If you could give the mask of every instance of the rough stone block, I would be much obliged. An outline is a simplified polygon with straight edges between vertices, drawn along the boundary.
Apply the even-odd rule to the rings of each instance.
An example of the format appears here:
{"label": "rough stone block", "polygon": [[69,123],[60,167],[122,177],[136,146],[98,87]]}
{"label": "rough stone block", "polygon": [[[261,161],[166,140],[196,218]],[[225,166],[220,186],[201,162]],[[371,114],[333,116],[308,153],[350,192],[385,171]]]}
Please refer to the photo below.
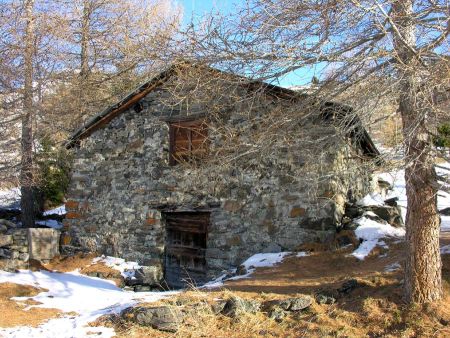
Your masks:
{"label": "rough stone block", "polygon": [[8,246],[13,244],[13,236],[11,235],[0,235],[0,247],[3,247]]}
{"label": "rough stone block", "polygon": [[226,211],[232,212],[236,212],[240,210],[241,208],[241,206],[239,202],[230,200],[226,200],[223,207]]}
{"label": "rough stone block", "polygon": [[51,259],[59,254],[59,244],[60,232],[54,229],[38,228],[32,228],[28,229],[29,236],[30,258],[38,260]]}

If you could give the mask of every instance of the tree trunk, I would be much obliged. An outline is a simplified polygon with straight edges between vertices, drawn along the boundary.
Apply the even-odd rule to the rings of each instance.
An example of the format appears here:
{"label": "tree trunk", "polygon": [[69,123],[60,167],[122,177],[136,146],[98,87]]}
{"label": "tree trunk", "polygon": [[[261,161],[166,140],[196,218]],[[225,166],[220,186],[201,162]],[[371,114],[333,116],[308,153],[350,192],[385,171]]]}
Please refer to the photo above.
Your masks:
{"label": "tree trunk", "polygon": [[83,13],[81,25],[81,52],[80,56],[81,62],[80,73],[80,77],[82,81],[86,78],[89,72],[88,48],[89,41],[90,17],[90,7],[89,0],[83,0]]}
{"label": "tree trunk", "polygon": [[425,104],[421,104],[423,100],[417,71],[420,67],[420,61],[414,50],[416,46],[415,29],[413,21],[413,6],[414,0],[400,0],[393,3],[392,14],[395,23],[394,36],[394,46],[398,54],[397,70],[401,83],[401,94],[399,100],[399,110],[402,118],[405,149],[406,168],[405,173],[408,208],[406,219],[406,241],[405,290],[406,300],[411,303],[423,303],[435,301],[442,297],[441,271],[441,261],[439,243],[440,222],[437,207],[437,178],[434,168],[434,155],[431,141],[426,128],[426,120],[427,112]]}
{"label": "tree trunk", "polygon": [[81,21],[80,61],[80,65],[79,84],[78,82],[79,90],[78,104],[80,124],[85,119],[86,115],[86,105],[87,91],[89,72],[89,51],[90,29],[90,19],[91,13],[90,0],[83,0],[83,11]]}
{"label": "tree trunk", "polygon": [[33,10],[34,0],[26,0],[25,5],[25,13],[26,25],[24,59],[24,84],[23,103],[22,126],[21,153],[21,170],[20,175],[21,195],[22,223],[24,227],[33,227],[35,213],[34,204],[33,160],[33,75],[34,33]]}

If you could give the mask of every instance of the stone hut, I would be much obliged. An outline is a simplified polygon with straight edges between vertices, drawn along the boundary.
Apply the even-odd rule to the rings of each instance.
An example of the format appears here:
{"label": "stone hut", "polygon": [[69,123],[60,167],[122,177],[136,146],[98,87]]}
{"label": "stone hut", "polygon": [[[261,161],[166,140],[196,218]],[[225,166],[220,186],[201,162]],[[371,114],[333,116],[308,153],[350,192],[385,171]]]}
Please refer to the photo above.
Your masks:
{"label": "stone hut", "polygon": [[[340,225],[346,201],[361,198],[370,188],[370,175],[364,164],[380,155],[360,121],[347,106],[315,99],[300,93],[265,83],[252,81],[205,66],[172,66],[135,90],[119,102],[93,117],[70,137],[66,146],[73,149],[75,158],[66,207],[68,211],[64,224],[63,245],[137,261],[152,275],[150,279],[178,288],[189,283],[198,285],[221,274],[256,253],[293,250],[302,243],[331,239]],[[300,117],[294,122],[288,122],[289,114]],[[341,133],[338,124],[349,127]]]}

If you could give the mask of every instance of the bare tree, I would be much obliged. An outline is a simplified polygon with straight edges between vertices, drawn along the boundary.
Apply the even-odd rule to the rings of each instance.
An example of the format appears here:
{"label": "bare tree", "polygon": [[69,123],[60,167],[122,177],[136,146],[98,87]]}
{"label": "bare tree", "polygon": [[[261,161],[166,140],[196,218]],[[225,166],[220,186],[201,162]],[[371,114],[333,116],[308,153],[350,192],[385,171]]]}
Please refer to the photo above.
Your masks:
{"label": "bare tree", "polygon": [[[436,93],[450,86],[448,74],[440,77],[434,76],[436,68],[448,68],[449,5],[447,1],[391,0],[360,1],[320,0],[297,1],[293,0],[254,0],[248,2],[236,18],[230,18],[213,16],[196,25],[192,25],[186,33],[187,41],[183,53],[195,59],[201,59],[222,69],[243,73],[259,80],[277,81],[285,75],[308,70],[320,78],[321,85],[315,94],[327,99],[346,99],[365,120],[370,121],[368,100],[389,96],[392,104],[396,105],[402,121],[404,145],[403,149],[406,172],[406,188],[408,197],[407,230],[407,257],[405,273],[405,293],[407,301],[421,303],[438,300],[442,297],[441,274],[441,262],[439,250],[439,219],[436,203],[438,184],[434,168],[435,150],[432,143],[437,117],[448,113],[442,111],[434,98]],[[373,85],[365,92],[358,91],[358,98],[352,91],[366,81],[372,81]],[[299,119],[294,114],[280,118],[285,121]],[[346,128],[351,124],[343,122],[342,127]]]}
{"label": "bare tree", "polygon": [[34,44],[34,23],[33,12],[34,0],[25,0],[25,13],[26,27],[24,39],[25,40],[24,59],[24,65],[25,69],[24,78],[23,101],[22,134],[21,148],[22,152],[21,159],[21,173],[20,177],[21,191],[22,222],[24,227],[30,227],[34,226],[34,196],[33,192],[34,188],[33,177],[33,119],[34,115],[33,100],[33,66]]}

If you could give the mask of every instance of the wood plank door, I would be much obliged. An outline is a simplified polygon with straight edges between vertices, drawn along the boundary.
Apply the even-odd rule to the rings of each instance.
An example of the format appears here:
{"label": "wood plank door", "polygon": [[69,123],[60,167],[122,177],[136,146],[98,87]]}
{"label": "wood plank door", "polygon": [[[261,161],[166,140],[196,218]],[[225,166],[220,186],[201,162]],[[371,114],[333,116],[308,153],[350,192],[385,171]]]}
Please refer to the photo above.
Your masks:
{"label": "wood plank door", "polygon": [[207,237],[207,233],[210,216],[208,212],[171,212],[169,213],[164,213],[166,229],[165,262],[165,279],[168,285],[173,288],[182,288],[190,285],[197,286],[206,283],[206,263],[205,256]]}

